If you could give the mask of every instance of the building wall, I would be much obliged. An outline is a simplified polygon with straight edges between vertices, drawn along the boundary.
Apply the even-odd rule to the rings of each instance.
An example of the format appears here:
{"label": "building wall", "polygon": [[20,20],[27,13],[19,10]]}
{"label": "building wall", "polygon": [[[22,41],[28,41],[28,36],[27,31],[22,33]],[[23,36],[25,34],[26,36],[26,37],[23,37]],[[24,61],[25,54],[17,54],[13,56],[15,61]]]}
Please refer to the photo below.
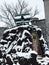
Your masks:
{"label": "building wall", "polygon": [[44,0],[45,7],[45,11],[46,21],[46,25],[47,29],[46,27],[47,34],[46,32],[47,36],[47,40],[49,43],[49,0]]}
{"label": "building wall", "polygon": [[8,29],[4,27],[0,27],[0,41],[3,35],[4,30]]}

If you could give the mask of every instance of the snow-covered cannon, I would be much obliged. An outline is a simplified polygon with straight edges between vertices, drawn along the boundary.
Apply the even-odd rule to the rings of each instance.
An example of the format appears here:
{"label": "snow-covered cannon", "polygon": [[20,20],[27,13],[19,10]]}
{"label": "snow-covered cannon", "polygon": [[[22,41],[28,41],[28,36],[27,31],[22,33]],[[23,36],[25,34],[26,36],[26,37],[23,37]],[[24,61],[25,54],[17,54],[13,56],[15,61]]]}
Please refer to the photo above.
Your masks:
{"label": "snow-covered cannon", "polygon": [[23,24],[18,26],[17,26],[13,28],[5,30],[3,34],[3,36],[0,42],[0,65],[44,65],[42,64],[46,65],[44,64],[48,65],[49,63],[49,56],[48,58],[49,54],[48,56],[48,50],[47,43],[44,39],[43,37],[42,30],[37,26],[30,24]]}

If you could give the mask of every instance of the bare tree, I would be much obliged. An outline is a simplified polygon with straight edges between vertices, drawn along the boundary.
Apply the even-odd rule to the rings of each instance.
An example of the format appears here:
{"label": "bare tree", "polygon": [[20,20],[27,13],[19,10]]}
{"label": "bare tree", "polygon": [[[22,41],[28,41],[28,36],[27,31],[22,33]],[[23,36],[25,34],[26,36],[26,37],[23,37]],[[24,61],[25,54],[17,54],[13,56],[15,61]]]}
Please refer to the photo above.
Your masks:
{"label": "bare tree", "polygon": [[[28,14],[31,10],[32,9],[27,9],[27,5],[28,6],[24,1],[24,0],[23,1],[22,3],[21,0],[18,0],[18,4],[15,5],[17,6],[12,5],[12,6],[8,4],[4,3],[4,7],[2,6],[1,8],[2,14],[0,14],[0,20],[4,22],[8,25],[9,28],[16,26],[16,23],[14,17],[16,17],[19,13],[20,15],[23,14]],[[35,14],[34,15],[38,14],[35,10]]]}
{"label": "bare tree", "polygon": [[[9,26],[10,29],[12,27],[16,25],[14,21],[14,17],[13,17],[13,14],[14,12],[12,11],[12,7],[10,5],[8,5],[5,2],[4,7],[2,5],[1,10],[2,10],[2,14],[0,14],[0,20],[4,22]],[[6,7],[4,8],[4,7]]]}

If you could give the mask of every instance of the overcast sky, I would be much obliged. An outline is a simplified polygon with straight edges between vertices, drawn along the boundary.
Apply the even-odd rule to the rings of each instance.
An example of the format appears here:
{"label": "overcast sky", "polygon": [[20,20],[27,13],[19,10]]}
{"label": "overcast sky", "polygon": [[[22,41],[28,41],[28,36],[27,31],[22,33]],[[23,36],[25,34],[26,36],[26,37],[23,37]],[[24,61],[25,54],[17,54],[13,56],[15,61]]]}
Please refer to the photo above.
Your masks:
{"label": "overcast sky", "polygon": [[6,3],[11,4],[11,3],[15,4],[17,0],[0,0],[0,5],[3,5],[6,1]]}

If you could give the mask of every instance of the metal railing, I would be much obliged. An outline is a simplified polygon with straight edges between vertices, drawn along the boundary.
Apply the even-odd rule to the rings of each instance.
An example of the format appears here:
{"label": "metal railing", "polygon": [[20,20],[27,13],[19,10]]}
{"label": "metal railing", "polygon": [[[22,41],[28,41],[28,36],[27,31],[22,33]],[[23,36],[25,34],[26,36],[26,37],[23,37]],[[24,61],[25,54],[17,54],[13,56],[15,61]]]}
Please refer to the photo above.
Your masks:
{"label": "metal railing", "polygon": [[31,22],[31,24],[35,23],[39,21],[38,18],[33,18],[29,15],[31,14],[18,14],[20,15],[16,15],[16,17],[14,17],[16,24],[18,25],[21,24],[19,25],[24,24]]}

